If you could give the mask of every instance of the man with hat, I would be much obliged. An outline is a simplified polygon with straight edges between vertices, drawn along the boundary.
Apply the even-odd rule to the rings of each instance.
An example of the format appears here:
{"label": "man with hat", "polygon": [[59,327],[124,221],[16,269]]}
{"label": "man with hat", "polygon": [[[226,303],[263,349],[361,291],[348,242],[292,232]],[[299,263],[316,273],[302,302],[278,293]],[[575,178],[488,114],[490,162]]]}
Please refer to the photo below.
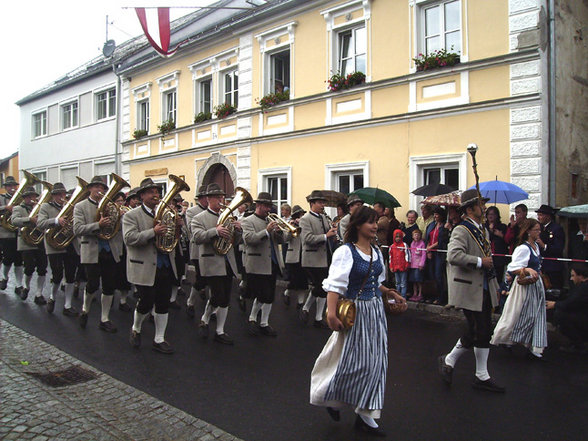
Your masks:
{"label": "man with hat", "polygon": [[[52,287],[49,300],[47,306],[47,312],[52,313],[55,306],[55,298],[58,291],[65,272],[65,288],[64,293],[65,299],[63,311],[64,315],[72,317],[78,316],[77,310],[72,306],[72,302],[76,270],[78,262],[78,258],[72,244],[65,249],[56,249],[50,246],[45,236],[45,250],[52,273]],[[51,201],[43,203],[40,207],[37,222],[37,226],[43,230],[66,225],[66,218],[58,216],[66,200],[66,188],[62,183],[58,182],[53,185]]]}
{"label": "man with hat", "polygon": [[[541,225],[541,232],[540,237],[537,241],[542,257],[553,258],[562,258],[565,245],[565,234],[562,227],[555,222],[555,215],[557,211],[553,207],[544,204],[536,211],[538,220]],[[564,263],[560,261],[544,259],[541,264],[542,273],[546,275],[551,283],[552,288],[557,289],[562,289],[564,280]]]}
{"label": "man with hat", "polygon": [[[308,284],[307,275],[301,265],[301,256],[302,250],[300,234],[295,237],[292,233],[288,233],[288,235],[284,238],[287,242],[287,250],[285,262],[289,277],[287,289],[284,292],[284,301],[288,306],[290,303],[290,296],[297,293],[297,309],[300,310],[303,306],[306,293],[308,289]],[[294,205],[292,209],[290,224],[296,227],[299,227],[300,218],[306,213],[300,205]]]}
{"label": "man with hat", "polygon": [[177,310],[181,308],[180,304],[177,301],[178,292],[181,288],[182,279],[185,273],[185,267],[189,260],[189,246],[190,238],[187,227],[185,210],[183,204],[183,199],[179,193],[174,196],[172,203],[175,207],[179,219],[181,219],[180,235],[175,250],[175,262],[177,274],[176,283],[171,287],[170,308]]}
{"label": "man with hat", "polygon": [[363,206],[364,202],[359,196],[352,194],[348,196],[347,203],[348,211],[349,211],[346,215],[342,217],[338,224],[338,234],[340,238],[344,241],[346,232],[350,219],[351,215],[358,209],[356,208]]}
{"label": "man with hat", "polygon": [[[23,273],[23,262],[21,253],[17,249],[17,232],[9,230],[0,225],[0,245],[3,257],[0,284],[0,290],[6,290],[8,281],[8,274],[11,267],[14,263],[15,285],[15,293],[20,295],[23,289],[22,285]],[[0,213],[10,218],[13,208],[9,203],[12,197],[20,184],[11,176],[7,176],[3,185],[6,189],[6,193],[0,195]]]}
{"label": "man with hat", "polygon": [[205,283],[200,272],[198,260],[198,245],[194,242],[193,233],[191,230],[191,224],[194,217],[207,209],[208,203],[206,192],[206,185],[201,185],[195,197],[196,201],[196,206],[189,208],[186,212],[186,223],[190,239],[189,246],[189,254],[190,260],[195,269],[196,276],[187,301],[187,313],[190,318],[193,318],[195,314],[195,305],[196,299],[199,293],[203,301],[205,297],[204,295]]}
{"label": "man with hat", "polygon": [[453,229],[448,247],[447,260],[449,264],[448,271],[449,304],[462,309],[467,321],[467,329],[449,354],[440,356],[438,360],[439,373],[446,384],[450,385],[455,364],[463,354],[473,347],[476,361],[476,370],[472,386],[477,389],[494,392],[505,392],[504,388],[496,384],[488,373],[487,365],[492,329],[492,308],[498,306],[498,284],[494,271],[488,232],[482,222],[486,199],[480,200],[476,190],[467,190],[462,193],[460,209],[463,221]]}
{"label": "man with hat", "polygon": [[133,325],[130,336],[130,342],[133,347],[139,348],[141,344],[141,330],[143,322],[155,305],[154,315],[155,333],[153,344],[153,350],[166,354],[173,354],[173,349],[165,339],[165,332],[168,321],[168,313],[172,287],[178,281],[174,249],[168,255],[155,247],[155,236],[165,235],[168,228],[160,223],[154,225],[155,209],[160,200],[160,187],[149,178],[145,178],[141,183],[138,194],[143,204],[128,212],[123,218],[123,234],[128,253],[127,260],[127,273],[130,282],[136,285],[139,295],[139,300],[135,309]]}
{"label": "man with hat", "polygon": [[[262,335],[275,337],[278,333],[268,324],[269,317],[275,295],[276,282],[277,276],[283,272],[284,266],[283,258],[278,245],[284,241],[283,234],[275,221],[268,222],[267,217],[273,206],[272,196],[266,192],[260,192],[255,202],[256,206],[255,213],[251,216],[244,218],[241,224],[243,232],[243,238],[245,249],[244,262],[247,279],[247,285],[248,297],[254,299],[249,320],[249,333],[256,336],[259,331]],[[261,309],[261,319],[258,327],[257,320],[257,315]]]}
{"label": "man with hat", "polygon": [[39,195],[33,186],[24,189],[22,196],[23,199],[21,204],[13,208],[11,221],[14,226],[19,227],[18,234],[17,250],[22,253],[22,257],[24,262],[24,284],[23,289],[20,294],[22,300],[26,299],[30,290],[30,284],[35,269],[37,273],[37,289],[35,295],[34,302],[39,305],[45,305],[47,302],[43,295],[43,292],[47,269],[47,259],[44,248],[42,243],[37,246],[28,244],[22,237],[22,227],[29,227],[34,228],[37,223],[37,216],[31,217],[29,214],[37,202]]}
{"label": "man with hat", "polygon": [[98,204],[109,188],[100,176],[94,176],[88,185],[89,194],[88,198],[77,203],[74,208],[74,234],[80,237],[80,251],[81,263],[84,267],[87,280],[86,289],[84,293],[83,307],[80,316],[80,327],[86,328],[92,300],[102,285],[101,305],[101,316],[99,328],[106,332],[113,333],[118,330],[109,319],[109,314],[113,299],[114,291],[116,287],[117,264],[122,254],[122,236],[117,234],[111,240],[103,240],[98,237],[101,230],[110,224],[110,219],[102,216],[98,217]]}
{"label": "man with hat", "polygon": [[322,282],[328,275],[328,269],[331,262],[332,252],[330,239],[336,236],[337,230],[336,226],[331,226],[324,213],[326,199],[319,190],[315,190],[306,198],[310,205],[310,211],[303,215],[300,220],[302,248],[302,266],[306,271],[313,287],[307,300],[300,312],[299,316],[302,323],[307,323],[311,305],[316,299],[316,310],[314,326],[323,329],[329,329],[323,317],[327,294],[322,287]]}
{"label": "man with hat", "polygon": [[125,201],[126,206],[132,209],[140,205],[141,204],[141,200],[138,194],[136,193],[139,191],[139,187],[134,187],[126,194]]}
{"label": "man with hat", "polygon": [[[225,200],[225,193],[217,183],[210,183],[206,190],[208,205],[206,210],[194,216],[191,223],[192,239],[198,247],[198,260],[200,273],[210,290],[210,298],[207,303],[199,325],[199,333],[202,338],[208,338],[209,324],[211,313],[216,309],[216,330],[214,341],[224,344],[230,345],[234,344],[233,340],[225,333],[224,328],[227,316],[233,277],[237,275],[237,268],[234,253],[230,252],[225,255],[216,254],[213,244],[218,237],[237,242],[230,230],[223,225],[216,225]],[[241,227],[239,222],[234,222],[235,230],[239,231]]]}

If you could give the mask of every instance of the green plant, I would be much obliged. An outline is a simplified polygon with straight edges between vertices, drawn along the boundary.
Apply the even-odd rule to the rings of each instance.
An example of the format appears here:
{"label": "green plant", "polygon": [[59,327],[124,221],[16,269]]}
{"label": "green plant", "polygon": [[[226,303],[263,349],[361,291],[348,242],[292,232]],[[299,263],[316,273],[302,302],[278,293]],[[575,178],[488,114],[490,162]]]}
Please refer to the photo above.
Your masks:
{"label": "green plant", "polygon": [[212,113],[210,112],[201,112],[197,114],[194,119],[194,123],[198,123],[206,121],[212,119]]}
{"label": "green plant", "polygon": [[158,130],[160,131],[162,135],[164,135],[170,132],[176,128],[175,121],[173,120],[166,120],[168,121],[163,121],[161,125],[158,126]]}
{"label": "green plant", "polygon": [[329,90],[333,92],[345,89],[348,89],[357,85],[365,83],[366,77],[364,73],[359,71],[350,73],[346,76],[336,73],[331,76],[328,81]]}
{"label": "green plant", "polygon": [[222,119],[236,112],[237,108],[228,103],[217,105],[214,109],[215,116],[219,119]]}
{"label": "green plant", "polygon": [[453,52],[449,52],[445,49],[439,49],[441,50],[436,50],[426,55],[419,53],[417,57],[413,59],[415,63],[417,71],[423,71],[441,67],[452,66],[460,62],[460,54]]}
{"label": "green plant", "polygon": [[273,106],[281,102],[286,101],[290,99],[290,95],[289,90],[281,92],[271,93],[266,95],[257,101],[263,112],[264,111]]}
{"label": "green plant", "polygon": [[138,129],[134,131],[132,135],[134,139],[139,139],[148,134],[148,131],[143,129]]}

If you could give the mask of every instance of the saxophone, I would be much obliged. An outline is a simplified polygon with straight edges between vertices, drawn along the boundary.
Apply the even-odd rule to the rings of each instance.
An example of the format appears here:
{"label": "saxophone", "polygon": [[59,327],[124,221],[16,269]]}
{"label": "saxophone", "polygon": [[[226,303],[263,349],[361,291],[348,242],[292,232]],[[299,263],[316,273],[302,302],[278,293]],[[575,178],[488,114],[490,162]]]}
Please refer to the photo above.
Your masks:
{"label": "saxophone", "polygon": [[122,215],[121,210],[113,200],[114,196],[124,188],[130,186],[124,179],[114,173],[111,173],[111,183],[107,191],[103,196],[98,205],[97,216],[96,220],[99,221],[101,217],[107,218],[110,220],[109,224],[104,227],[102,227],[98,236],[101,240],[110,240],[117,234],[121,226],[121,219]]}
{"label": "saxophone", "polygon": [[48,245],[55,249],[61,250],[66,248],[72,241],[75,237],[73,230],[73,213],[75,204],[85,199],[89,195],[89,190],[87,189],[88,183],[81,178],[77,177],[78,183],[68,202],[64,205],[56,217],[59,218],[65,217],[66,221],[63,226],[57,225],[50,228],[45,232],[45,238]]}
{"label": "saxophone", "polygon": [[[21,236],[24,241],[29,245],[34,246],[38,246],[42,242],[45,232],[45,231],[36,226],[34,227],[24,226],[26,227],[21,228]],[[48,202],[52,196],[51,192],[53,188],[53,185],[45,181],[41,181],[41,184],[45,187],[38,201],[29,214],[29,217],[33,217],[37,216],[39,211],[42,204]]]}
{"label": "saxophone", "polygon": [[[18,188],[9,201],[7,205],[14,206],[18,205],[23,201],[22,194],[26,187],[33,186],[41,182],[38,178],[31,173],[25,170],[22,171],[25,177],[20,184]],[[15,233],[18,229],[18,227],[14,226],[10,220],[11,216],[11,212],[6,212],[0,216],[0,225],[7,230]]]}
{"label": "saxophone", "polygon": [[169,178],[172,183],[172,185],[164,197],[160,201],[155,209],[154,224],[161,224],[166,226],[166,231],[164,235],[155,237],[155,246],[157,250],[163,253],[170,253],[176,246],[179,239],[177,224],[178,226],[179,217],[176,209],[173,205],[173,198],[182,191],[190,191],[188,184],[180,178],[170,173]]}
{"label": "saxophone", "polygon": [[228,206],[223,206],[224,210],[220,213],[217,225],[222,225],[230,231],[232,238],[228,240],[219,236],[214,240],[213,247],[216,253],[220,255],[226,255],[230,250],[232,248],[235,236],[235,228],[234,223],[236,218],[232,214],[238,207],[244,204],[249,204],[253,203],[253,199],[248,191],[241,187],[235,187],[235,196],[230,205]]}

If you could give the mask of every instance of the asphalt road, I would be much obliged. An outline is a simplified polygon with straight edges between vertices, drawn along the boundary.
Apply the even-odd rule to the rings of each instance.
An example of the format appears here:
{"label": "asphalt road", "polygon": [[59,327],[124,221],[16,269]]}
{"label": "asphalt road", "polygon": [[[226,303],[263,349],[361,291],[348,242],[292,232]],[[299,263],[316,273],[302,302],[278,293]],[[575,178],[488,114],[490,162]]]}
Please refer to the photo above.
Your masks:
{"label": "asphalt road", "polygon": [[[325,410],[309,405],[309,376],[315,360],[330,332],[299,324],[294,306],[286,308],[279,296],[269,321],[279,333],[278,338],[252,337],[246,333],[246,317],[233,301],[225,329],[236,341],[233,347],[199,339],[196,332],[197,320],[188,320],[184,310],[171,312],[166,336],[177,352],[170,356],[153,352],[150,347],[154,330],[151,323],[145,322],[143,329],[143,348],[134,351],[127,342],[133,314],[112,309],[111,318],[120,331],[115,334],[106,334],[98,329],[99,303],[94,303],[87,328],[80,330],[77,320],[61,315],[63,298],[60,294],[53,316],[32,302],[32,296],[25,302],[20,301],[10,285],[6,292],[0,292],[0,317],[112,376],[248,441],[330,441],[365,440],[353,430],[353,410],[345,410],[339,423],[331,421]],[[588,358],[561,353],[555,348],[548,348],[545,362],[528,361],[521,347],[510,354],[500,349],[491,350],[489,369],[492,376],[507,388],[507,394],[499,395],[473,390],[471,386],[475,365],[473,354],[466,354],[455,369],[453,386],[449,389],[440,381],[436,369],[436,356],[450,350],[460,333],[461,323],[423,312],[409,311],[402,316],[389,318],[389,365],[385,407],[380,422],[391,440],[586,440],[588,401]],[[73,303],[80,310],[81,301]]]}

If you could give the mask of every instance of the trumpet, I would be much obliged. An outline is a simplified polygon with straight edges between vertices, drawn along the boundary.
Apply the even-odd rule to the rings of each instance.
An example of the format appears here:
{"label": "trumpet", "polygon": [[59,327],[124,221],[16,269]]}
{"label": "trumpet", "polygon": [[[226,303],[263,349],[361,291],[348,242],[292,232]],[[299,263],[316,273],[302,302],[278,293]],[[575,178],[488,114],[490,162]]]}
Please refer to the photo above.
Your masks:
{"label": "trumpet", "polygon": [[301,232],[301,228],[297,227],[286,221],[278,215],[270,212],[267,216],[268,222],[275,222],[280,230],[284,233],[290,233],[292,237],[298,237]]}

